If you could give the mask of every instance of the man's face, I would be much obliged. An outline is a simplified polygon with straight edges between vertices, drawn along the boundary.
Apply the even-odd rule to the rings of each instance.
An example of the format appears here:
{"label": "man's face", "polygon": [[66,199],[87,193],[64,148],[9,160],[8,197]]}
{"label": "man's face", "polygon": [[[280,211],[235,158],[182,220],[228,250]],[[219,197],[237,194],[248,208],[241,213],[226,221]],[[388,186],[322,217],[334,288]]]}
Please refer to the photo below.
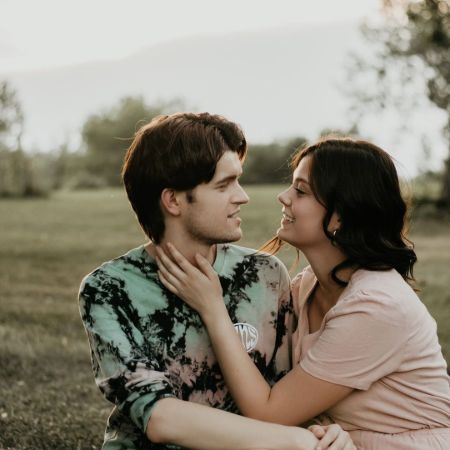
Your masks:
{"label": "man's face", "polygon": [[184,203],[181,219],[187,232],[195,240],[201,243],[211,245],[218,243],[233,242],[238,240],[243,236],[240,226],[241,220],[239,216],[240,205],[248,203],[249,197],[240,185],[238,180],[242,173],[242,167],[237,153],[232,151],[226,151],[217,163],[215,174],[210,182],[198,185],[192,192],[193,201]]}

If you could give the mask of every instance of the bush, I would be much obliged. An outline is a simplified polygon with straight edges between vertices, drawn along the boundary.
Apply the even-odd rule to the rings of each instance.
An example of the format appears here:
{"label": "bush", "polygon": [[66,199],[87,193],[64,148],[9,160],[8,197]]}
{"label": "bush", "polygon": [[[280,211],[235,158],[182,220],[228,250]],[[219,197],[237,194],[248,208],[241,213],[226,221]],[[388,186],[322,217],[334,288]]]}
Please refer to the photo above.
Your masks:
{"label": "bush", "polygon": [[103,177],[90,173],[86,171],[83,171],[76,174],[69,178],[64,187],[70,190],[95,189],[99,189],[107,186],[107,182]]}
{"label": "bush", "polygon": [[46,157],[42,155],[27,155],[21,150],[14,151],[3,149],[0,152],[0,197],[23,197],[44,196],[48,195],[52,187],[52,183],[49,164]]}

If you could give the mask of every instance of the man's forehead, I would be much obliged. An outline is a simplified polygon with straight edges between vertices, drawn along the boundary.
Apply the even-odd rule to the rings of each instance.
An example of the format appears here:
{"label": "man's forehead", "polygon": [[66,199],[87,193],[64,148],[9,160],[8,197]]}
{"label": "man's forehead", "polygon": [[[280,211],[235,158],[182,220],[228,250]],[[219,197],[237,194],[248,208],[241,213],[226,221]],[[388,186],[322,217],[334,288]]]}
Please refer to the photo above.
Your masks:
{"label": "man's forehead", "polygon": [[242,172],[242,164],[237,153],[229,150],[224,152],[224,153],[217,163],[216,170],[214,175],[213,180],[214,181],[225,176],[240,176]]}

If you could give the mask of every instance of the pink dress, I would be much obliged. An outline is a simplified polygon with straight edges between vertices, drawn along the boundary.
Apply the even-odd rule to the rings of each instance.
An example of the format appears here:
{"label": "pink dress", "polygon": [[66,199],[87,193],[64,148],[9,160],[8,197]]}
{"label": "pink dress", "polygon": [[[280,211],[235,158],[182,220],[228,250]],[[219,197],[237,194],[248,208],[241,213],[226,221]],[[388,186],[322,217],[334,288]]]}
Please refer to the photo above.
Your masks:
{"label": "pink dress", "polygon": [[299,364],[304,371],[317,378],[354,388],[352,393],[326,412],[326,416],[349,431],[359,450],[403,450],[450,449],[450,388],[446,365],[437,336],[436,324],[416,294],[396,271],[356,271],[335,305],[325,316],[319,330],[309,334],[308,311],[308,300],[317,280],[309,266],[292,281],[295,310],[299,318],[299,325],[295,333],[293,348],[294,363]]}

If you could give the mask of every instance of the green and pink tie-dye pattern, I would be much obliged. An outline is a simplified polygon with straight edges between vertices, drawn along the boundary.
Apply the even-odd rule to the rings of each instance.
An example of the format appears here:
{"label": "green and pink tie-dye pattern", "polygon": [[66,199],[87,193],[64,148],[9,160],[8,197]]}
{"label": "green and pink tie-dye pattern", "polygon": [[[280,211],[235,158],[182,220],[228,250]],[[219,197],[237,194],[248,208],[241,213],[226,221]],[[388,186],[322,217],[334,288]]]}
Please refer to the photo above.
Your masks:
{"label": "green and pink tie-dye pattern", "polygon": [[[156,263],[141,246],[114,260],[105,263],[86,277],[82,282],[79,299],[81,315],[89,340],[96,383],[106,398],[115,405],[107,424],[103,450],[118,450],[178,448],[174,446],[162,446],[151,443],[144,435],[154,404],[163,397],[176,397],[233,412],[238,412],[227,390],[207,334],[198,315],[173,294],[166,290],[158,280]],[[276,257],[258,254],[253,250],[233,245],[217,245],[217,255],[214,266],[220,278],[228,311],[233,322],[251,325],[253,344],[255,327],[258,337],[255,347],[249,353],[265,378],[272,384],[290,369],[290,340],[293,321],[289,287],[289,277],[285,268]]]}

